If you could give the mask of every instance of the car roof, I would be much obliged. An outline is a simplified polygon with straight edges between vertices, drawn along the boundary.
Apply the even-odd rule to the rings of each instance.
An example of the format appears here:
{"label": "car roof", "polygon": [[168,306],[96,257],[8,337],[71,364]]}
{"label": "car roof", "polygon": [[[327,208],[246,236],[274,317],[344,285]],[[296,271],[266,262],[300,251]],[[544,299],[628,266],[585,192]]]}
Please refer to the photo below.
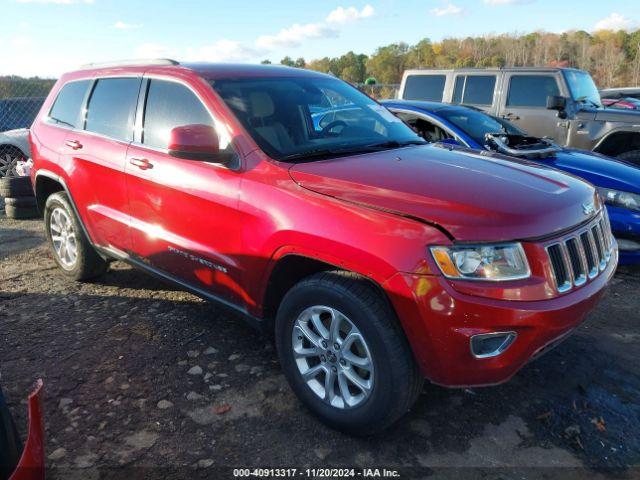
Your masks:
{"label": "car roof", "polygon": [[388,99],[390,100],[383,100],[379,102],[388,107],[410,107],[429,112],[435,113],[443,111],[455,111],[476,110],[462,105],[454,105],[437,102],[410,100]]}
{"label": "car roof", "polygon": [[524,67],[499,67],[477,68],[470,67],[468,68],[447,68],[443,69],[433,68],[427,68],[409,69],[405,71],[405,75],[413,75],[450,72],[462,73],[466,72],[473,73],[485,72],[489,73],[508,72],[512,71],[521,72],[553,72],[566,71],[585,72],[583,70],[567,67]]}
{"label": "car roof", "polygon": [[189,70],[204,78],[210,79],[274,77],[323,77],[334,78],[329,75],[309,70],[280,65],[219,63],[208,63],[204,62],[190,63],[183,63],[168,59],[153,59],[151,60],[130,60],[86,65],[68,75],[74,76],[78,73],[89,71],[96,76],[105,75],[111,75],[116,71],[120,73],[138,73],[147,71],[168,73],[172,71]]}
{"label": "car roof", "polygon": [[620,92],[625,93],[636,92],[640,92],[640,87],[622,87],[618,88],[608,88],[600,90],[601,93],[611,93]]}

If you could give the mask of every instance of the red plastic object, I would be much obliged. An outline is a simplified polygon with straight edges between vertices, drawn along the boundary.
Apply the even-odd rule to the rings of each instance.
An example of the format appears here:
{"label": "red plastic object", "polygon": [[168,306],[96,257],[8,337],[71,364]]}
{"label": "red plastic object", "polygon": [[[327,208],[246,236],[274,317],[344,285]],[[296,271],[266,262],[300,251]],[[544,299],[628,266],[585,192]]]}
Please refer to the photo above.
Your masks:
{"label": "red plastic object", "polygon": [[43,380],[39,379],[36,383],[36,388],[30,395],[28,401],[28,414],[29,418],[28,435],[21,458],[16,469],[9,480],[41,480],[45,478],[45,460],[44,429],[42,411]]}

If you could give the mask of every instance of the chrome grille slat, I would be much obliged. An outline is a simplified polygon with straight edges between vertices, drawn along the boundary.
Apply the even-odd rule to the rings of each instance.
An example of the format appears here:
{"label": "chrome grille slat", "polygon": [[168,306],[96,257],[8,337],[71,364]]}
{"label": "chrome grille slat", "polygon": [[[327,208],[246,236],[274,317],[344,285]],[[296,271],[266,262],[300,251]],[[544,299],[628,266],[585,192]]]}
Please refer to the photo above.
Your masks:
{"label": "chrome grille slat", "polygon": [[580,243],[576,237],[572,237],[565,241],[566,251],[568,255],[572,270],[573,284],[577,286],[584,284],[586,281],[586,264],[585,255],[581,248]]}
{"label": "chrome grille slat", "polygon": [[587,264],[587,271],[590,278],[593,278],[598,272],[597,263],[598,261],[595,255],[595,249],[592,237],[588,231],[579,235],[582,241],[583,249],[585,253],[585,257]]}
{"label": "chrome grille slat", "polygon": [[584,284],[589,280],[595,278],[607,265],[611,258],[612,241],[610,226],[606,212],[601,212],[596,218],[576,232],[548,245],[546,249],[557,290],[562,293]]}
{"label": "chrome grille slat", "polygon": [[604,269],[606,265],[606,261],[605,250],[602,232],[601,232],[598,224],[595,224],[592,228],[592,230],[594,237],[598,254],[600,260],[599,265],[600,270]]}

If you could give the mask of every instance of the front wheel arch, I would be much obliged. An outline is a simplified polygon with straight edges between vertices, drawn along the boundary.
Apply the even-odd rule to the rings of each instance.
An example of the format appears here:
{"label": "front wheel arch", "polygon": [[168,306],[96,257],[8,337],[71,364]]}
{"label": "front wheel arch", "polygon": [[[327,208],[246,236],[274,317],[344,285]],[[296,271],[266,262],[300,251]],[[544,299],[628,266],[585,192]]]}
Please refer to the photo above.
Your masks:
{"label": "front wheel arch", "polygon": [[302,280],[314,274],[331,271],[338,271],[357,276],[366,282],[380,294],[393,310],[392,304],[383,288],[379,283],[367,276],[349,269],[341,267],[317,258],[312,258],[304,255],[286,254],[277,261],[270,272],[263,296],[263,318],[274,319],[280,304],[287,292]]}
{"label": "front wheel arch", "polygon": [[605,155],[612,157],[617,157],[622,154],[631,151],[640,150],[640,132],[632,131],[617,131],[611,133],[599,142],[593,151]]}

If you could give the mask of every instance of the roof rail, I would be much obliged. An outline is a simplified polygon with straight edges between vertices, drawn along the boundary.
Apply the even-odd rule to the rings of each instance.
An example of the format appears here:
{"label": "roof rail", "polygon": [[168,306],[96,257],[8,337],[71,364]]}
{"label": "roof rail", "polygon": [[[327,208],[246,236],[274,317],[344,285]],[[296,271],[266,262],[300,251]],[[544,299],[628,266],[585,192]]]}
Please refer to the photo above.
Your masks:
{"label": "roof rail", "polygon": [[86,64],[81,66],[81,68],[104,68],[108,67],[129,66],[151,66],[174,65],[178,65],[180,64],[177,60],[162,58],[156,59],[149,59],[127,60],[106,62],[96,63],[92,63]]}

